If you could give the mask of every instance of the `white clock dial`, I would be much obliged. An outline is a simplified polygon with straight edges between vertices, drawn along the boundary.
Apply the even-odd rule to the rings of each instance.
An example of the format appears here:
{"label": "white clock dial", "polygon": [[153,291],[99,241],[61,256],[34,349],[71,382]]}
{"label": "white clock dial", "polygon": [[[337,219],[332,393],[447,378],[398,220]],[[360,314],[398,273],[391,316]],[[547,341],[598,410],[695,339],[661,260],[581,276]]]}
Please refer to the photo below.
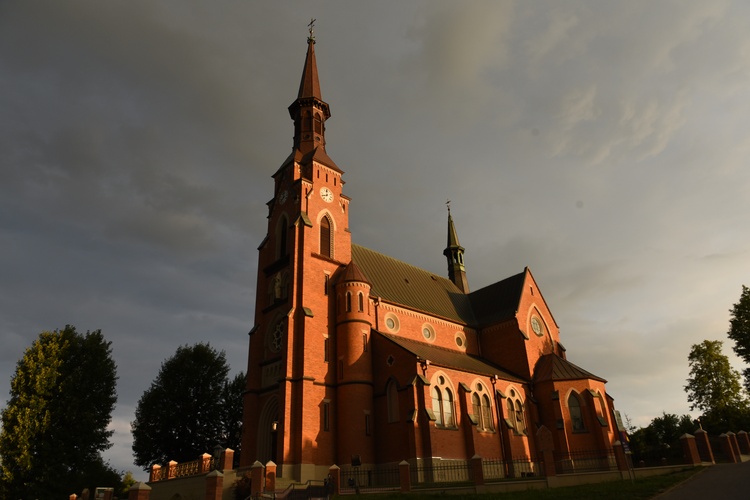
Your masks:
{"label": "white clock dial", "polygon": [[334,197],[333,193],[329,188],[325,187],[322,187],[320,191],[321,198],[326,202],[329,203],[333,201]]}

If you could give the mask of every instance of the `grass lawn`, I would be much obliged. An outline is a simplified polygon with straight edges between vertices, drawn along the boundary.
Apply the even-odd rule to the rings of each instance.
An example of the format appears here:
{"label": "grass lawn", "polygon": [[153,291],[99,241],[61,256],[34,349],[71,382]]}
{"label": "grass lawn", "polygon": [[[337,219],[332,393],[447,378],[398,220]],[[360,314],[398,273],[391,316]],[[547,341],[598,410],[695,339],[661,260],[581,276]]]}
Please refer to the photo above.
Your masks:
{"label": "grass lawn", "polygon": [[[611,500],[647,500],[671,488],[700,471],[702,467],[697,467],[692,469],[666,475],[649,477],[632,482],[628,480],[576,486],[514,492],[472,495],[431,494],[413,493],[408,495],[395,493],[387,494],[365,494],[357,496],[358,500],[453,500],[489,500],[495,498],[500,498],[510,500],[545,500],[549,499],[566,500],[602,499]],[[339,498],[352,498],[351,495]]]}

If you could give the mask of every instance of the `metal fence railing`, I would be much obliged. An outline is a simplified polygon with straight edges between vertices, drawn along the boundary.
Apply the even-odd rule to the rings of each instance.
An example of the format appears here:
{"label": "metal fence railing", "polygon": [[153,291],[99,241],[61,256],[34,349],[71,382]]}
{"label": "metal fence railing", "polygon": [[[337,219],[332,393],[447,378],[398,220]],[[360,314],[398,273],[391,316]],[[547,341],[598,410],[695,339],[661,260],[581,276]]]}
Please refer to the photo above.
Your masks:
{"label": "metal fence railing", "polygon": [[516,479],[538,477],[544,477],[544,472],[543,461],[532,458],[522,458],[509,461],[504,461],[501,459],[486,459],[482,460],[483,474],[485,481],[491,481],[507,479]]}
{"label": "metal fence railing", "polygon": [[420,463],[415,466],[410,467],[411,481],[413,486],[428,487],[436,484],[455,483],[470,483],[472,479],[469,462],[465,460],[446,460],[438,459],[431,462],[433,463]]}
{"label": "metal fence railing", "polygon": [[554,456],[556,472],[560,474],[588,472],[596,472],[613,471],[617,470],[617,465],[613,449],[607,450],[582,450],[566,452],[556,452]]}
{"label": "metal fence railing", "polygon": [[398,464],[388,464],[380,466],[341,466],[341,483],[340,487],[342,493],[354,493],[362,491],[367,491],[371,492],[396,490],[400,488],[400,481],[399,468]]}

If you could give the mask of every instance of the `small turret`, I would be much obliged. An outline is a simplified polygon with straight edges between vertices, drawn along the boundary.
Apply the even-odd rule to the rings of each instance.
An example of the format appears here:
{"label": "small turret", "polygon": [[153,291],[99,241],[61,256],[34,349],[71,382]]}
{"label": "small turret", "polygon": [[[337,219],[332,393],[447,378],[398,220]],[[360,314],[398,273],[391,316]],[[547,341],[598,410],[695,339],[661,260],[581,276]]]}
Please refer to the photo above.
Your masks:
{"label": "small turret", "polygon": [[447,257],[448,263],[448,277],[457,287],[465,293],[469,293],[469,289],[464,262],[464,253],[465,249],[460,245],[455,227],[450,210],[450,205],[448,205],[448,233],[447,246],[443,253]]}

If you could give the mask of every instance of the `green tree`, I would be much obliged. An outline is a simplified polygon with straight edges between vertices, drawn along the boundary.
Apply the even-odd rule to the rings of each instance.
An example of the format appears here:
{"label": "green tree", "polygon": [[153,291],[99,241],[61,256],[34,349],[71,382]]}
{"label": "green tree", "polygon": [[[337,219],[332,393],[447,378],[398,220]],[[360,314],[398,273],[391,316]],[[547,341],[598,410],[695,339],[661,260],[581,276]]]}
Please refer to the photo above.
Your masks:
{"label": "green tree", "polygon": [[236,411],[241,411],[241,395],[244,385],[236,382],[239,378],[244,380],[244,375],[238,375],[232,382],[228,378],[229,369],[224,351],[218,352],[208,344],[199,343],[192,346],[180,346],[172,357],[164,361],[156,378],[139,400],[131,426],[133,437],[133,449],[136,465],[147,468],[155,463],[164,464],[171,460],[179,462],[195,460],[203,453],[211,453],[217,444],[224,446],[235,443],[239,452],[239,442],[232,439],[238,433]]}
{"label": "green tree", "polygon": [[11,383],[10,397],[7,407],[2,410],[2,430],[0,434],[0,498],[61,498],[89,486],[89,480],[105,471],[114,472],[101,458],[101,452],[109,448],[112,431],[107,429],[116,400],[116,366],[112,358],[111,343],[105,340],[100,330],[79,334],[74,327],[68,325],[62,330],[41,333],[18,362]]}
{"label": "green tree", "polygon": [[[731,315],[730,324],[730,328],[728,334],[729,338],[734,341],[733,351],[747,364],[750,365],[750,288],[743,285],[741,295],[739,300],[730,311]],[[743,370],[745,388],[750,392],[750,367]]]}
{"label": "green tree", "polygon": [[739,430],[748,414],[748,403],[740,382],[741,378],[739,372],[732,368],[727,357],[721,353],[722,342],[705,340],[700,344],[693,345],[689,356],[690,376],[685,387],[692,410],[698,409],[703,412],[701,419],[703,426],[712,433],[723,432],[734,429]]}

